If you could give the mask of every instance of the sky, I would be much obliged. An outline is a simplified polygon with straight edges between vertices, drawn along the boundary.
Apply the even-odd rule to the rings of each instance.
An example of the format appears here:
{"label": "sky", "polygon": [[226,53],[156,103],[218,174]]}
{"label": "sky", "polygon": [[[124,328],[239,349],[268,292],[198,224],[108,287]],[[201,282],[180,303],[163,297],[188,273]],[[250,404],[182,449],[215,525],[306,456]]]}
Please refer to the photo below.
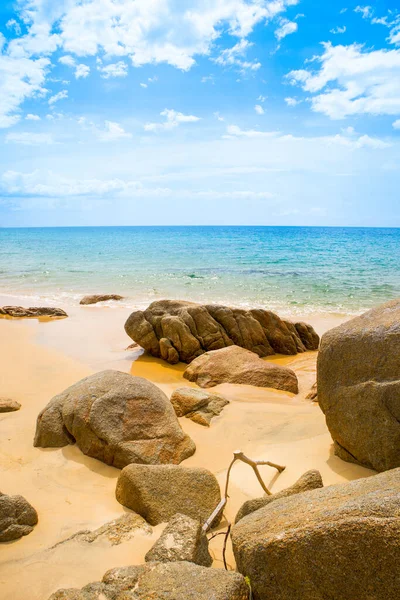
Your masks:
{"label": "sky", "polygon": [[400,226],[400,6],[397,0],[362,3],[345,0],[98,0],[0,0],[0,226],[143,225],[267,225]]}

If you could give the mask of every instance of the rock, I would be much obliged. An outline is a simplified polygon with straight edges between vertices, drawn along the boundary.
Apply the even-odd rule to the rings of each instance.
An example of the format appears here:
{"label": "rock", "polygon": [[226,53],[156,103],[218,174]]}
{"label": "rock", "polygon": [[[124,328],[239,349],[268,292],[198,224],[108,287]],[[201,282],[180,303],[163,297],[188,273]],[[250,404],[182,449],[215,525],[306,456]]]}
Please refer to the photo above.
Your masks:
{"label": "rock", "polygon": [[242,519],[232,529],[232,542],[238,570],[250,579],[255,600],[324,600],[328,598],[338,600],[397,600],[400,596],[400,468],[380,475],[315,490],[279,499]]}
{"label": "rock", "polygon": [[27,308],[15,306],[5,306],[0,308],[0,315],[4,316],[8,316],[16,318],[27,318],[50,317],[68,317],[67,313],[63,310],[58,308],[44,307],[33,307]]}
{"label": "rock", "polygon": [[111,570],[106,573],[102,582],[92,583],[81,589],[58,590],[48,600],[249,600],[250,590],[244,579],[240,574],[219,569],[211,569],[199,566],[189,562],[174,562],[170,563],[149,563],[145,565],[125,567]]}
{"label": "rock", "polygon": [[38,516],[36,511],[29,503],[26,499],[19,495],[11,496],[0,493],[0,542],[7,542],[18,539],[32,532],[34,527],[38,522]]}
{"label": "rock", "polygon": [[150,466],[131,464],[123,469],[118,479],[116,490],[116,497],[119,502],[142,516],[150,525],[156,525],[162,522],[168,522],[175,514],[181,513],[199,521],[203,524],[220,502],[221,498],[219,485],[214,475],[205,469],[172,465],[162,465]]}
{"label": "rock", "polygon": [[172,395],[170,400],[178,417],[185,416],[197,423],[208,427],[213,417],[220,414],[229,401],[221,396],[192,388],[187,387],[183,387],[175,390]]}
{"label": "rock", "polygon": [[105,294],[103,295],[90,295],[83,297],[80,301],[80,305],[88,305],[95,304],[101,302],[113,300],[114,301],[119,301],[124,299],[124,297],[119,295],[113,294]]}
{"label": "rock", "polygon": [[320,472],[316,470],[310,470],[304,474],[290,487],[269,496],[265,495],[262,497],[246,501],[239,510],[235,519],[235,523],[237,523],[244,517],[277,500],[297,494],[315,489],[322,488],[323,484],[322,478]]}
{"label": "rock", "polygon": [[62,447],[76,442],[83,453],[87,455],[119,468],[135,462],[144,464],[171,463],[177,464],[195,453],[195,444],[182,430],[169,400],[159,388],[145,379],[120,372],[110,370],[95,374],[78,382],[53,399],[38,416],[34,445],[38,447]]}
{"label": "rock", "polygon": [[259,309],[249,310],[238,309],[217,305],[201,305],[183,301],[163,300],[154,302],[144,311],[137,311],[131,314],[125,325],[126,333],[136,342],[153,356],[162,358],[173,364],[179,361],[189,363],[205,352],[219,349],[234,345],[250,350],[263,357],[278,353],[293,355],[299,352],[318,349],[319,338],[312,327],[304,323],[292,323],[282,320],[272,312]]}
{"label": "rock", "polygon": [[318,402],[318,395],[317,382],[315,382],[312,387],[309,393],[307,394],[306,399],[312,400],[314,402]]}
{"label": "rock", "polygon": [[144,559],[148,562],[174,562],[185,561],[208,567],[212,565],[212,558],[209,553],[208,548],[208,540],[205,534],[202,530],[202,524],[199,520],[195,520],[190,517],[177,513],[170,521],[160,537],[153,547],[147,553]]}
{"label": "rock", "polygon": [[182,376],[192,382],[196,382],[200,387],[207,388],[224,383],[242,384],[272,388],[298,394],[298,382],[296,374],[289,368],[272,364],[261,359],[254,353],[237,346],[230,347],[208,352],[195,359],[186,369]]}
{"label": "rock", "polygon": [[372,310],[329,331],[323,337],[317,367],[318,395],[319,404],[325,415],[328,428],[335,443],[335,453],[344,460],[361,464],[380,472],[400,466],[400,300],[395,300]]}
{"label": "rock", "polygon": [[0,398],[0,413],[4,413],[17,411],[21,409],[21,404],[18,402],[14,400],[5,398]]}

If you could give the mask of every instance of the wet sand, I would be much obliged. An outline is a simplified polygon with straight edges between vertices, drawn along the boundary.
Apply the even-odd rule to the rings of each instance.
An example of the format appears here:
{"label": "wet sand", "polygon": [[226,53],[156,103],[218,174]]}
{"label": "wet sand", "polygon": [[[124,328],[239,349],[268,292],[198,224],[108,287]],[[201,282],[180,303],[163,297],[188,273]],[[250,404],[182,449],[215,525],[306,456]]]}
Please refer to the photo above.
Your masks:
{"label": "wet sand", "polygon": [[[128,564],[139,564],[164,527],[158,526],[151,535],[139,531],[131,541],[113,547],[103,539],[90,544],[74,541],[50,548],[80,530],[94,529],[127,512],[115,499],[115,484],[120,471],[83,455],[75,445],[62,449],[39,449],[32,446],[37,414],[53,396],[83,377],[106,368],[119,369],[151,380],[169,396],[179,386],[193,385],[182,378],[184,365],[170,366],[139,351],[125,350],[131,341],[124,332],[123,324],[130,311],[123,307],[71,307],[68,319],[51,321],[0,319],[0,396],[13,398],[23,405],[19,412],[0,415],[0,446],[1,492],[9,494],[22,494],[39,513],[39,523],[31,534],[17,541],[0,545],[0,597],[4,600],[46,600],[52,592],[61,587],[79,587],[91,581],[99,580],[107,569]],[[316,351],[293,357],[272,357],[273,362],[290,365],[299,377],[300,394],[296,396],[273,390],[234,385],[220,385],[213,389],[231,400],[221,415],[213,420],[210,429],[180,418],[181,425],[196,443],[197,452],[183,464],[206,467],[214,472],[223,487],[233,451],[239,449],[254,459],[274,461],[287,467],[280,476],[270,467],[261,467],[264,482],[275,492],[290,485],[308,469],[320,469],[325,485],[370,475],[371,471],[342,461],[332,454],[332,443],[319,405],[304,399],[315,380]],[[225,515],[231,521],[244,500],[263,494],[251,468],[237,463],[231,474],[230,496]],[[345,320],[345,316],[316,316],[306,317],[320,333]],[[216,567],[221,567],[222,535],[210,543]],[[229,549],[228,562],[233,569],[233,559]]]}

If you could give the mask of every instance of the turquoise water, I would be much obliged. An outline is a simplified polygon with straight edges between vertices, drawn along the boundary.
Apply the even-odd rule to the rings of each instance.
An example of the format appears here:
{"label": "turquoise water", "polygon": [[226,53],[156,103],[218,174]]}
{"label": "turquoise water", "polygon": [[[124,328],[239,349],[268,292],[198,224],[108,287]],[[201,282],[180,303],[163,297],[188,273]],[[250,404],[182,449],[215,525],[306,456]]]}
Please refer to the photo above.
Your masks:
{"label": "turquoise water", "polygon": [[126,295],[129,306],[143,306],[158,298],[178,298],[196,301],[218,302],[241,306],[261,306],[289,313],[322,311],[355,313],[400,295],[400,229],[273,227],[106,227],[102,228],[56,228],[0,229],[0,293],[26,295],[34,302],[43,299],[65,303],[74,302],[86,293],[112,292]]}

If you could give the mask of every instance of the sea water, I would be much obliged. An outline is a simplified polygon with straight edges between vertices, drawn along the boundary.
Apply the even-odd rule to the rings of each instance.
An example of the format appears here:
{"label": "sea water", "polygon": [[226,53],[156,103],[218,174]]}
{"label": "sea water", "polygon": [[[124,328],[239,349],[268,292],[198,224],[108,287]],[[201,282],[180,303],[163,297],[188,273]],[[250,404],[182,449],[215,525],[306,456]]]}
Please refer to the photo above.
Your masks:
{"label": "sea water", "polygon": [[143,307],[155,299],[171,298],[248,307],[264,307],[284,313],[331,312],[356,313],[400,295],[400,229],[378,228],[261,227],[118,227],[0,228],[0,294],[26,295],[28,303],[47,301],[58,305],[75,303],[86,293],[116,293],[126,296],[125,303],[133,307]]}

